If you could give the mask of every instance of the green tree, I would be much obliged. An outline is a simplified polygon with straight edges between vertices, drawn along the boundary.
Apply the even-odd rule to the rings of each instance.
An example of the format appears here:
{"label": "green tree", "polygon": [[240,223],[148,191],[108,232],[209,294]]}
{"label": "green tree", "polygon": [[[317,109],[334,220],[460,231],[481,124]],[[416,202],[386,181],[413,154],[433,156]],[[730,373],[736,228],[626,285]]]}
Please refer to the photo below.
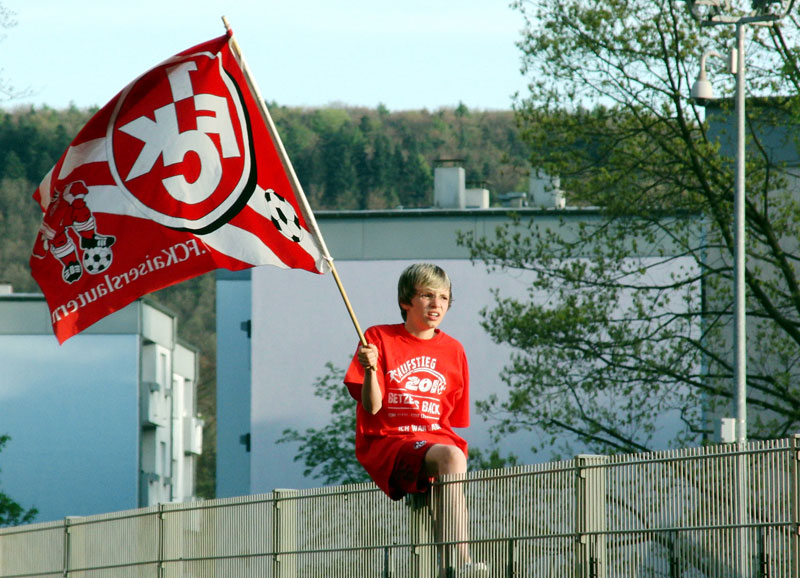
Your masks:
{"label": "green tree", "polygon": [[[581,225],[560,233],[522,222],[502,229],[493,238],[461,237],[474,256],[492,268],[529,273],[530,295],[517,300],[498,293],[495,305],[485,312],[484,325],[496,341],[511,344],[516,353],[504,373],[508,393],[484,401],[480,410],[495,420],[495,433],[527,428],[545,433],[543,444],[557,443],[567,452],[577,442],[599,452],[651,450],[655,447],[659,416],[672,411],[685,425],[671,444],[702,442],[713,432],[708,418],[729,411],[732,395],[733,162],[719,152],[723,143],[732,139],[730,131],[713,131],[701,108],[687,98],[702,52],[731,44],[732,26],[700,27],[682,2],[605,0],[600,2],[527,0],[515,3],[528,22],[520,45],[531,92],[515,104],[521,133],[531,150],[531,165],[559,176],[571,202],[597,208]],[[749,28],[748,63],[747,90],[772,98],[748,103],[749,127],[746,217],[748,230],[747,305],[749,318],[748,371],[749,438],[782,437],[800,425],[800,303],[797,273],[800,204],[785,163],[761,140],[778,127],[797,127],[797,100],[777,98],[798,93],[797,22],[793,14],[777,26]],[[729,98],[706,113],[723,128],[731,114]],[[719,94],[732,94],[730,77],[713,68],[710,72],[728,85],[715,87]],[[796,159],[796,141],[789,137],[786,146]]]}
{"label": "green tree", "polygon": [[469,466],[470,470],[485,470],[506,468],[518,465],[518,459],[516,455],[512,454],[503,454],[501,450],[495,447],[486,450],[478,447],[470,447],[469,452]]}
{"label": "green tree", "polygon": [[325,203],[330,207],[335,207],[343,209],[358,209],[360,204],[358,194],[360,189],[358,175],[356,171],[357,163],[356,152],[361,141],[361,134],[348,122],[334,131],[324,134],[321,139],[321,152],[323,156]]}
{"label": "green tree", "polygon": [[400,169],[400,182],[402,186],[399,192],[400,200],[403,205],[410,207],[430,207],[433,203],[433,185],[432,168],[421,153],[416,152],[416,147],[411,146]]}
{"label": "green tree", "polygon": [[[0,491],[0,527],[7,526],[14,526],[29,523],[33,521],[38,513],[37,509],[32,507],[27,510],[18,503],[4,493]],[[9,435],[0,435],[0,452],[10,439]]]}

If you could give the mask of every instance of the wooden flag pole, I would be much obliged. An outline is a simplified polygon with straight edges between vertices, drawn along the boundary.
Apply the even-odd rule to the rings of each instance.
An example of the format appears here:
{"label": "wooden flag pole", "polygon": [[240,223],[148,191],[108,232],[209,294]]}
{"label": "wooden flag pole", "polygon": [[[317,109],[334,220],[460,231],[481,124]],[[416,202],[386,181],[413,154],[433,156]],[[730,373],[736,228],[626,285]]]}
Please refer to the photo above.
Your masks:
{"label": "wooden flag pole", "polygon": [[[281,161],[290,179],[298,200],[302,205],[304,215],[314,234],[320,243],[323,256],[330,268],[335,281],[362,345],[366,346],[367,342],[334,264],[334,260],[330,254],[298,178],[290,161],[265,103],[245,61],[243,54],[234,36],[231,35],[232,46],[239,60],[250,89],[258,104],[263,119],[269,131],[270,135],[278,150]],[[222,20],[227,32],[231,32],[231,28],[227,19],[224,15]]]}
{"label": "wooden flag pole", "polygon": [[366,339],[357,320],[356,315],[348,298],[346,292],[336,269],[332,258],[326,257],[330,266],[332,274],[339,290],[352,321],[359,337],[360,341],[363,346],[367,345]]}

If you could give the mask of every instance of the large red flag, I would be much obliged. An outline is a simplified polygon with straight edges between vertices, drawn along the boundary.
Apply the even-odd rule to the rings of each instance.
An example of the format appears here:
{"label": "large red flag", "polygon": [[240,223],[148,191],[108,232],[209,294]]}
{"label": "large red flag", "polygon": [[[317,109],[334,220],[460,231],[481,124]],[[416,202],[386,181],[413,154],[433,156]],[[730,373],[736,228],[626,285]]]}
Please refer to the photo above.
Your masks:
{"label": "large red flag", "polygon": [[54,332],[60,343],[145,294],[218,268],[237,270],[264,264],[323,273],[328,270],[327,252],[315,222],[257,91],[252,91],[230,33],[189,49],[154,67],[129,84],[87,123],[33,194],[45,214],[30,260],[32,274],[44,293],[50,309]]}

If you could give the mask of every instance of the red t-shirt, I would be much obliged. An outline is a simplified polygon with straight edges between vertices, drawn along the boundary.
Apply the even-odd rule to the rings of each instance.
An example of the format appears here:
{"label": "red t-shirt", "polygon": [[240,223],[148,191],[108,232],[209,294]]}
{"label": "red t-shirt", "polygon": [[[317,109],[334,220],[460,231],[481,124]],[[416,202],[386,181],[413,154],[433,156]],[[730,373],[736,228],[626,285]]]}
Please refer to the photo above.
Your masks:
{"label": "red t-shirt", "polygon": [[[373,326],[365,332],[367,342],[376,345],[379,352],[377,374],[383,397],[381,409],[373,416],[359,403],[357,407],[356,442],[356,457],[379,487],[390,496],[389,480],[400,446],[410,441],[425,440],[430,444],[443,443],[459,447],[467,455],[467,442],[455,433],[452,427],[469,427],[469,374],[466,356],[462,344],[438,329],[432,339],[422,340],[408,333],[403,324]],[[343,379],[353,399],[360,401],[364,370],[355,355]]]}

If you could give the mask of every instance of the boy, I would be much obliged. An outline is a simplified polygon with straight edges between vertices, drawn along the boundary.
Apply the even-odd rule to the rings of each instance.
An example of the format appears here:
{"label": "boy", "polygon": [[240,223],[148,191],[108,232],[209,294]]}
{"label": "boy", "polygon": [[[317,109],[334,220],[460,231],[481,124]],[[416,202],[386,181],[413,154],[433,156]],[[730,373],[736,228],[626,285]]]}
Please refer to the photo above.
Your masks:
{"label": "boy", "polygon": [[[357,402],[356,457],[378,486],[394,501],[409,493],[426,493],[432,480],[443,475],[453,476],[466,474],[467,468],[467,442],[451,429],[469,426],[469,373],[464,349],[458,341],[438,329],[452,302],[451,283],[445,271],[436,265],[422,263],[411,265],[401,275],[398,282],[398,302],[403,320],[402,324],[373,326],[364,333],[368,345],[359,347],[343,380],[352,396]],[[443,486],[442,504],[450,511],[445,515],[444,540],[458,542],[459,562],[473,570],[485,570],[485,565],[471,564],[466,542],[468,525],[463,493],[459,484]]]}

